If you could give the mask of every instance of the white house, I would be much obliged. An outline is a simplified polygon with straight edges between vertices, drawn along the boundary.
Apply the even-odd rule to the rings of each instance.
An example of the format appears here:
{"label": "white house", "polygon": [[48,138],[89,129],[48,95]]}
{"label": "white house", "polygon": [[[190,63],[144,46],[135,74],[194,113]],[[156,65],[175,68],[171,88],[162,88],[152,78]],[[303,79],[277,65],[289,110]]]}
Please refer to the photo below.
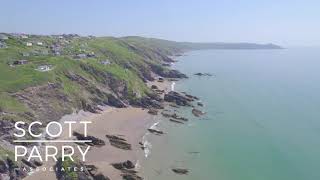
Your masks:
{"label": "white house", "polygon": [[31,47],[33,44],[31,42],[27,42],[26,45],[26,46]]}
{"label": "white house", "polygon": [[39,68],[35,69],[42,72],[44,72],[52,70],[52,66],[50,65],[41,65],[37,67]]}
{"label": "white house", "polygon": [[43,44],[43,42],[37,42],[37,45],[42,46]]}
{"label": "white house", "polygon": [[26,35],[21,35],[22,40],[23,39],[27,39],[29,37]]}

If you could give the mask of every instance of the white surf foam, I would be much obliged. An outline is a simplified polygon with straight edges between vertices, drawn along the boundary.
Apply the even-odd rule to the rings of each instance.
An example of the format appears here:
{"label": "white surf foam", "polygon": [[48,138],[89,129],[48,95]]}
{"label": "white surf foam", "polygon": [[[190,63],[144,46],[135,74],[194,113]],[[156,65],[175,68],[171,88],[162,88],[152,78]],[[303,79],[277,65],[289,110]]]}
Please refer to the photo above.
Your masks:
{"label": "white surf foam", "polygon": [[175,87],[175,82],[172,82],[171,87],[171,91],[174,91]]}

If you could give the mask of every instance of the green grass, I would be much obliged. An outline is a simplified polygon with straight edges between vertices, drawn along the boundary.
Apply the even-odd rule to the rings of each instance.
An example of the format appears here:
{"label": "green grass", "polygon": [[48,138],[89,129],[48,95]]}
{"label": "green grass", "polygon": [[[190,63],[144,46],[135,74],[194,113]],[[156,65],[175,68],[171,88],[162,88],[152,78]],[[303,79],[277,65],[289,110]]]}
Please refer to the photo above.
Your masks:
{"label": "green grass", "polygon": [[8,112],[25,112],[27,109],[24,104],[21,103],[7,93],[5,92],[0,92],[0,97],[1,101],[0,102],[0,106],[1,110]]}
{"label": "green grass", "polygon": [[[22,52],[32,52],[36,50],[42,51],[44,50],[50,52],[49,46],[58,41],[56,38],[47,36],[31,36],[27,39],[11,38],[5,41],[9,48],[4,49],[0,49],[0,107],[2,111],[16,113],[22,113],[29,110],[23,104],[9,95],[33,86],[46,85],[48,82],[53,83],[57,83],[61,85],[60,91],[70,99],[77,108],[81,99],[89,99],[93,97],[90,91],[78,83],[73,81],[66,77],[66,74],[77,74],[90,81],[88,87],[104,87],[104,79],[103,73],[107,73],[116,79],[125,83],[127,88],[126,91],[127,98],[132,99],[136,98],[137,93],[144,96],[149,90],[141,78],[142,74],[146,73],[150,73],[149,65],[152,64],[156,66],[160,66],[156,59],[155,50],[170,54],[167,41],[155,43],[156,41],[152,39],[103,37],[91,39],[85,37],[70,39],[68,44],[63,45],[63,56],[46,55],[34,56],[32,54],[28,57],[22,57]],[[94,51],[96,58],[87,58],[79,60],[72,59],[78,53],[89,53]],[[25,59],[29,61],[28,64],[12,67],[7,64],[19,59]],[[53,70],[46,72],[40,72],[35,69],[40,65],[44,65],[49,64],[53,66]],[[83,65],[92,67],[97,72],[101,72],[100,75],[85,71],[82,67]],[[109,65],[103,65],[99,62],[106,59],[112,63]],[[141,51],[137,52],[130,47],[130,44],[137,46]],[[26,47],[26,42],[34,42],[33,47]],[[40,46],[34,45],[39,41],[43,42],[45,46]],[[1,118],[10,119],[16,119],[15,115]],[[156,60],[149,59],[145,57],[146,54]]]}
{"label": "green grass", "polygon": [[67,177],[65,178],[75,180],[79,179],[78,178],[78,176],[77,173],[73,170],[74,169],[69,167],[74,167],[76,166],[75,162],[74,162],[68,157],[63,161],[62,162],[62,168],[64,168],[65,172]]}

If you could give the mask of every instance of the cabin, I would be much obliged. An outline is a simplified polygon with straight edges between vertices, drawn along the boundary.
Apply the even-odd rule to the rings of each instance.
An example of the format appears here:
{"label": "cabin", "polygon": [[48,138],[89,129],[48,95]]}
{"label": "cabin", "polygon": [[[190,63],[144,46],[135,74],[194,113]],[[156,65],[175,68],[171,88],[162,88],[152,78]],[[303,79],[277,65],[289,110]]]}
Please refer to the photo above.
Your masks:
{"label": "cabin", "polygon": [[31,42],[27,42],[26,45],[27,47],[31,47],[33,44]]}
{"label": "cabin", "polygon": [[13,62],[13,65],[23,65],[28,63],[28,60],[17,60]]}
{"label": "cabin", "polygon": [[43,42],[37,42],[38,47],[39,46],[42,46],[43,44]]}
{"label": "cabin", "polygon": [[38,66],[36,70],[39,71],[44,72],[52,70],[52,65],[41,65],[39,66]]}

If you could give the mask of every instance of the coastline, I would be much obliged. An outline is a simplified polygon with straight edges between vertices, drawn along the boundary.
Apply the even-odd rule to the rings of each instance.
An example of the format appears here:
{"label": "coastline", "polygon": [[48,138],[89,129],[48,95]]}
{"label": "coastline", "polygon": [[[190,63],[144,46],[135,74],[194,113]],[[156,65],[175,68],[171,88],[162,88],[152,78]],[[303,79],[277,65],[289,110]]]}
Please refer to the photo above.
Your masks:
{"label": "coastline", "polygon": [[[96,137],[105,141],[106,145],[99,147],[92,147],[87,154],[85,165],[95,165],[98,169],[98,173],[100,173],[111,179],[122,179],[121,172],[113,167],[112,164],[122,162],[129,160],[135,164],[135,168],[139,176],[140,162],[147,158],[151,154],[152,144],[148,141],[148,137],[151,133],[147,129],[156,129],[156,127],[159,122],[156,117],[148,113],[148,109],[132,107],[123,108],[105,107],[101,107],[102,111],[98,114],[89,112],[79,111],[79,112],[63,116],[60,120],[60,122],[69,121],[92,121],[92,123],[88,125],[88,135]],[[132,148],[131,150],[125,150],[117,148],[111,145],[105,135],[114,135],[125,138]],[[39,170],[31,173],[23,179],[30,180],[34,179],[45,180],[57,179],[54,171],[43,171]],[[171,91],[175,84],[173,81],[165,80],[162,82],[155,81],[146,83],[149,86],[156,85],[158,89],[167,92]],[[56,163],[52,161],[48,161],[39,168],[48,167],[53,167]],[[59,139],[68,139],[67,131],[64,131]],[[81,132],[83,128],[80,126],[73,126],[74,131]],[[50,144],[58,147],[62,144],[52,143]],[[71,146],[76,146],[74,142]],[[81,154],[76,154],[74,155],[78,156]]]}

